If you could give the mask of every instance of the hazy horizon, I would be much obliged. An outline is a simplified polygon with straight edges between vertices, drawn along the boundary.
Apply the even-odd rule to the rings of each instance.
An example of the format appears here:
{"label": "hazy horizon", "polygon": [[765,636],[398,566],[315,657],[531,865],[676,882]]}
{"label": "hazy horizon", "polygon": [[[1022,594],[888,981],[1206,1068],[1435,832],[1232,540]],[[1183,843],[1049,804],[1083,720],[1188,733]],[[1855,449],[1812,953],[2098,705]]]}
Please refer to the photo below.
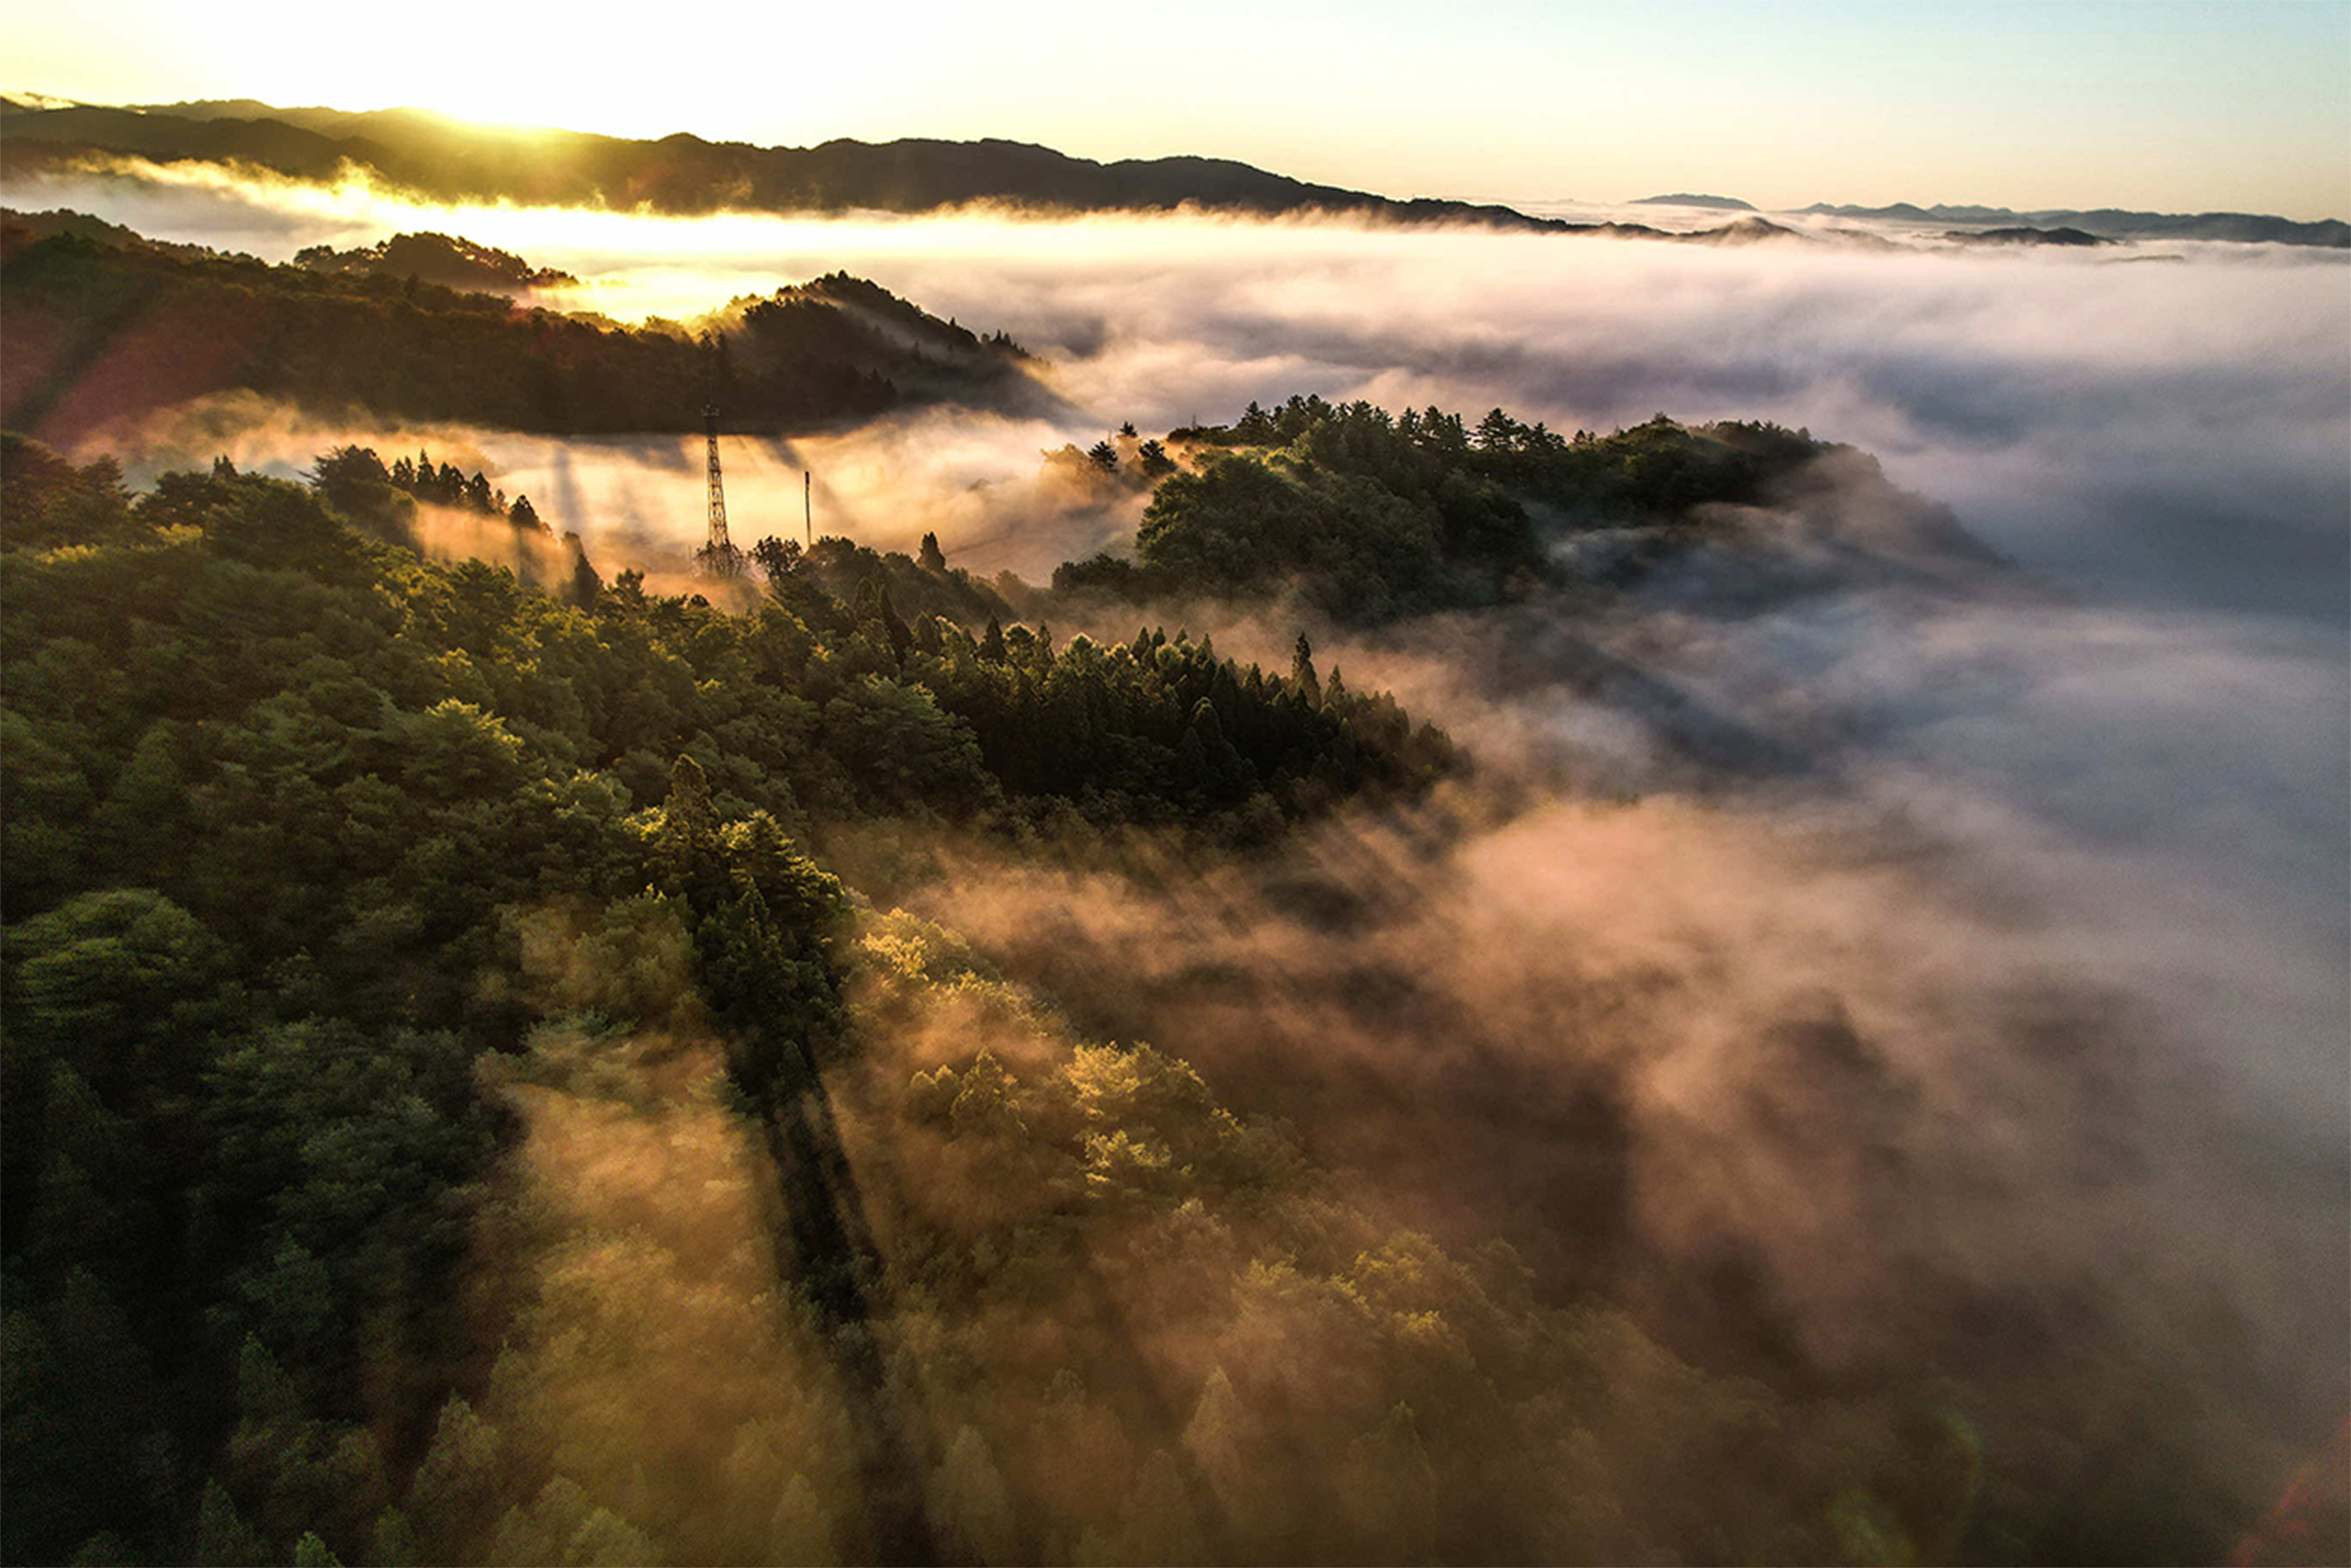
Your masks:
{"label": "hazy horizon", "polygon": [[[2309,221],[2341,216],[2351,182],[2350,9],[2336,4],[1856,4],[1502,6],[1439,21],[1403,5],[1290,7],[1271,17],[1226,7],[1130,10],[1114,28],[1070,5],[1034,11],[1017,32],[951,7],[917,13],[894,32],[889,61],[844,70],[868,46],[847,19],[775,18],[747,7],[703,12],[667,72],[616,78],[603,37],[591,29],[548,29],[528,9],[508,18],[523,51],[445,50],[426,88],[394,50],[326,46],[312,16],[254,0],[193,15],[156,0],[111,0],[65,22],[27,17],[11,23],[11,78],[21,88],[106,103],[240,98],[356,110],[416,105],[476,120],[653,138],[678,132],[780,145],[921,136],[1026,141],[1094,160],[1191,155],[1229,158],[1297,178],[1396,197],[1634,198],[1682,190],[1730,195],[1779,211],[1820,200],[1867,205],[1959,200],[2028,210],[2241,211]],[[411,35],[481,36],[499,8],[437,0],[408,17]],[[1377,134],[1398,103],[1416,106],[1409,137]],[[1244,39],[1189,68],[1193,48]],[[1009,91],[1051,81],[1053,93]]]}
{"label": "hazy horizon", "polygon": [[[1710,187],[1687,181],[1637,192],[1628,189],[1599,197],[1538,190],[1498,191],[1472,185],[1456,188],[1409,188],[1374,184],[1353,185],[1228,154],[1204,155],[1188,145],[1100,155],[982,130],[962,136],[826,134],[800,144],[762,144],[778,146],[814,146],[836,139],[880,144],[894,141],[1007,142],[1038,147],[1101,164],[1214,156],[1276,174],[1395,201],[1428,199],[1501,206],[1533,216],[1656,223],[1659,210],[1677,210],[1663,199],[1679,195],[1734,200],[1769,215],[1797,213],[1818,205],[1874,209],[1907,205],[1929,211],[1938,208],[1976,208],[2014,213],[2124,211],[2180,215],[2224,212],[2307,223],[2343,220],[2351,210],[2351,197],[2324,209],[2258,211],[2248,207],[2149,208],[2095,196],[2066,201],[2027,202],[1984,195],[1921,194],[1906,187],[1863,197],[1832,190],[1817,191],[1807,200],[1753,201],[1740,190]],[[254,101],[283,113],[321,107],[344,113],[412,112],[434,115],[459,125],[491,132],[537,131],[657,141],[672,135],[694,135],[705,141],[729,140],[682,123],[664,131],[619,131],[600,124],[540,122],[472,117],[416,103],[271,103],[239,92],[144,102],[78,99],[21,86],[0,89],[0,97],[62,105],[162,110],[186,105]]]}

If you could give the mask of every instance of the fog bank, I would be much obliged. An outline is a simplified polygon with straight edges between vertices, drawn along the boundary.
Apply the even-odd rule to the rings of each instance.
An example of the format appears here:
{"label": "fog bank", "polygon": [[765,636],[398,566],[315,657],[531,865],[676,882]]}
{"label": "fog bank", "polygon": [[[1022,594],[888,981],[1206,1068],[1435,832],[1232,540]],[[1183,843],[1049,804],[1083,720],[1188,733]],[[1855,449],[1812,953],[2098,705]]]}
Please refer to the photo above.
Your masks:
{"label": "fog bank", "polygon": [[[1878,592],[1820,595],[1754,610],[1693,609],[1669,582],[1624,626],[1578,632],[1807,754],[1865,755],[1935,820],[2019,820],[2110,857],[2195,867],[2193,883],[2265,913],[2218,949],[2246,972],[2210,996],[2247,996],[2281,950],[2330,968],[2347,939],[2345,736],[2351,720],[2351,300],[2341,255],[2300,248],[2177,244],[1957,254],[1780,243],[1738,247],[1184,218],[1012,222],[991,217],[667,220],[606,213],[399,208],[368,191],[231,186],[188,174],[176,186],[113,182],[44,193],[166,236],[285,254],[301,242],[356,242],[397,227],[458,231],[581,276],[580,297],[623,315],[695,308],[841,267],[983,330],[1002,327],[1048,358],[1072,422],[933,411],[799,440],[727,436],[730,514],[737,543],[804,530],[803,474],[815,529],[900,550],[935,530],[956,566],[1031,576],[1123,536],[1141,506],[1135,493],[1076,487],[1044,454],[1134,420],[1146,433],[1299,392],[1479,412],[1497,404],[1565,431],[1674,417],[1769,419],[1876,453],[1892,481],[1939,500],[2056,597],[1924,604]],[[600,566],[681,570],[703,530],[699,442],[688,436],[568,441],[480,430],[371,428],[235,398],[107,438],[136,477],[227,450],[241,464],[292,473],[336,441],[432,450],[530,498],[556,529],[581,530]],[[1641,725],[1558,698],[1461,709],[1457,680],[1420,691],[1435,716],[1471,730],[1565,731],[1643,754]],[[2335,1066],[2341,990],[2320,987],[2322,1005],[2291,1007],[2305,1065]],[[2207,934],[2194,893],[2180,892],[2174,930]],[[1357,678],[1414,684],[1422,676],[1373,666]],[[1261,639],[1278,663],[1287,627]],[[1970,817],[1954,791],[1991,802]]]}
{"label": "fog bank", "polygon": [[[1453,1239],[1508,1234],[1560,1299],[1591,1291],[1630,1304],[1694,1355],[1792,1380],[1946,1397],[2069,1435],[2085,1487],[2108,1451],[2177,1443],[2231,1484],[2258,1491],[2351,1399],[2344,1292],[2351,1172],[2351,277],[2335,253],[2196,245],[1956,254],[1773,243],[1742,248],[1206,220],[708,220],[391,208],[366,191],[326,197],[193,185],[48,194],[160,235],[283,253],[418,227],[461,233],[585,280],[565,301],[623,317],[682,313],[839,268],[1046,356],[1071,423],[934,411],[796,440],[728,436],[725,456],[736,542],[801,533],[804,473],[817,530],[898,550],[936,530],[953,565],[1031,576],[1126,535],[1140,495],[1076,484],[1044,454],[1133,421],[1147,434],[1302,392],[1604,429],[1649,417],[1768,419],[1876,453],[1891,483],[1944,502],[2014,565],[1863,559],[1914,503],[1861,472],[1725,524],[1767,545],[1699,551],[1613,604],[1563,597],[1349,636],[1280,610],[1204,625],[1223,651],[1283,667],[1301,625],[1356,691],[1388,687],[1470,750],[1476,776],[1423,808],[1331,822],[1264,864],[1066,869],[956,843],[903,895],[1066,1003],[1081,1028],[1181,1054],[1242,1109],[1286,1115],[1366,1205]],[[681,570],[704,526],[697,438],[579,440],[360,423],[233,398],[108,436],[137,476],[214,455],[288,474],[346,439],[480,467],[615,569]]]}
{"label": "fog bank", "polygon": [[[2351,484],[2338,457],[2351,433],[2351,300],[2343,254],[2302,248],[2180,243],[1958,254],[1787,241],[1717,248],[1589,238],[1184,218],[1022,222],[975,213],[938,217],[664,219],[595,212],[404,206],[365,188],[240,185],[193,169],[169,172],[169,183],[93,179],[7,193],[15,204],[74,204],[150,233],[285,257],[303,244],[367,242],[395,229],[436,228],[509,249],[584,281],[533,301],[629,319],[690,314],[841,268],[983,331],[1002,328],[1055,364],[1052,383],[1103,429],[1130,419],[1148,432],[1298,393],[1479,411],[1498,404],[1562,430],[1634,423],[1663,408],[1679,419],[1766,418],[1876,452],[1897,480],[1951,503],[1993,544],[2094,593],[2344,619]],[[956,442],[935,477],[898,465],[900,490],[969,482],[969,446]],[[1000,444],[1003,479],[1021,477],[1039,443],[1028,430]],[[1007,562],[1033,574],[1050,568],[1055,535]]]}

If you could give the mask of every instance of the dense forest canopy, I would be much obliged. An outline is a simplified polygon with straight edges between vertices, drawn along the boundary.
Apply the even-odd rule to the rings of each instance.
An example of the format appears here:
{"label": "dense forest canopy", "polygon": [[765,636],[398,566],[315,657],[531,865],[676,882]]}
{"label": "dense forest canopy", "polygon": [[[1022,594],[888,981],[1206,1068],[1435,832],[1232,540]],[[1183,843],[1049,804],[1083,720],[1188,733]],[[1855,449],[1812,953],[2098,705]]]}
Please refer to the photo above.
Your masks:
{"label": "dense forest canopy", "polygon": [[[114,461],[0,437],[0,1002],[8,1561],[373,1562],[2001,1560],[2219,1555],[2248,1504],[2196,1469],[2161,1389],[2127,1388],[2133,1448],[2087,1451],[2062,1424],[1971,1413],[1963,1367],[1900,1389],[1811,1375],[1798,1353],[1700,1358],[1610,1294],[1538,1276],[1507,1245],[1446,1245],[1368,1211],[1293,1127],[1228,1104],[1193,1066],[1142,1040],[1096,1038],[945,927],[872,901],[955,840],[1020,865],[1097,857],[1148,881],[1179,865],[1272,861],[1309,826],[1448,801],[1471,766],[1445,734],[1345,680],[1300,632],[1282,668],[1234,660],[1160,611],[1314,616],[1361,627],[1638,579],[1855,453],[1770,424],[1651,421],[1609,434],[1299,396],[1235,420],[1056,455],[1149,495],[1132,554],[1065,564],[1048,590],[841,539],[754,542],[749,580],[666,596],[447,458],[337,447],[296,483],[213,465],[129,492]],[[712,350],[374,276],[170,255],[70,235],[11,241],[7,308],[96,323],[241,291],[275,312],[418,317],[415,343],[527,364],[547,335],[686,388]],[[794,367],[940,325],[872,284],[836,276],[739,308],[722,372],[746,404]],[[1729,1255],[1690,1289],[1772,1332],[1760,1285]],[[1868,1045],[1840,1021],[1806,1036],[1822,1071],[1868,1078]],[[1339,978],[1361,1012],[1434,1005],[1362,967]],[[1179,978],[1209,995],[1252,995],[1250,975],[1210,968]],[[452,515],[482,559],[420,549]],[[1308,920],[1342,929],[1361,913],[1307,889]],[[1132,612],[1119,641],[1052,629]],[[43,387],[115,351],[94,336]],[[1604,1144],[1606,1105],[1574,1124]]]}
{"label": "dense forest canopy", "polygon": [[1430,611],[1496,603],[1558,573],[1550,543],[1564,533],[1642,530],[1639,543],[1614,560],[1621,579],[1702,532],[1692,513],[1708,503],[1755,504],[1832,447],[1769,424],[1725,423],[1687,428],[1661,415],[1627,432],[1563,434],[1494,408],[1475,424],[1434,406],[1395,416],[1365,402],[1338,406],[1303,394],[1269,412],[1253,402],[1232,425],[1177,428],[1166,440],[1194,462],[1155,485],[1130,558],[1106,554],[1055,571],[1056,588],[1144,598],[1192,595],[1244,599],[1295,590],[1320,612],[1344,622],[1374,623]]}
{"label": "dense forest canopy", "polygon": [[[623,1019],[637,943],[682,932],[707,1007],[736,1025],[736,1076],[753,1093],[812,1038],[839,1033],[841,889],[801,847],[831,825],[881,815],[988,824],[1167,822],[1242,845],[1347,797],[1420,791],[1454,763],[1449,744],[1380,697],[1323,689],[1303,649],[1293,671],[1271,674],[1153,627],[1113,646],[998,619],[1004,601],[960,572],[839,543],[762,551],[773,590],[750,615],[646,594],[633,572],[529,584],[481,562],[432,563],[398,544],[423,485],[466,487],[450,467],[346,449],[321,458],[315,489],[234,472],[173,475],[133,499],[104,460],[79,468],[14,436],[4,452],[7,832],[10,1560],[62,1557],[97,1534],[136,1557],[225,1551],[213,1473],[286,1551],[302,1526],[361,1556],[385,1506],[457,1355],[443,1297],[508,1122],[468,1064],[522,1050],[535,1022],[534,924],[557,910],[618,967],[597,983],[602,1017]],[[68,1416],[92,1354],[107,1370],[95,1422]],[[391,1355],[418,1388],[371,1386],[361,1355]]]}

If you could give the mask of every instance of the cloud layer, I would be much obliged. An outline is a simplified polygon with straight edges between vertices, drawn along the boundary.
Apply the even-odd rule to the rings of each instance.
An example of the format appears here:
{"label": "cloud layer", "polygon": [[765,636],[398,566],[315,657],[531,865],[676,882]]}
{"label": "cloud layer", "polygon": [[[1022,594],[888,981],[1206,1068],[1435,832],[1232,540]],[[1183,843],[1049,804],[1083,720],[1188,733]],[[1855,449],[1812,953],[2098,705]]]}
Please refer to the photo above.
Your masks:
{"label": "cloud layer", "polygon": [[[2337,458],[2351,429],[2351,386],[2342,367],[2351,312],[2340,254],[2303,249],[2186,244],[1964,254],[1784,242],[1734,247],[1201,219],[1009,223],[981,213],[941,218],[663,220],[610,213],[400,206],[366,189],[241,186],[198,172],[172,172],[170,182],[100,180],[8,193],[17,203],[72,202],[151,232],[284,256],[305,242],[363,243],[398,227],[457,231],[580,275],[585,285],[549,301],[629,318],[685,315],[839,267],[867,276],[942,314],[1013,335],[1055,363],[1054,385],[1097,422],[1161,428],[1297,392],[1478,410],[1499,404],[1562,429],[1634,422],[1662,408],[1682,419],[1769,418],[1877,453],[1897,480],[1950,502],[1996,545],[2105,591],[2343,619],[2351,484]],[[1034,432],[1003,441],[1003,479],[1022,476]]]}
{"label": "cloud layer", "polygon": [[[1952,504],[1966,526],[2060,591],[2056,599],[1921,605],[1877,593],[1819,597],[1745,617],[1684,616],[1674,638],[1620,636],[1623,649],[1742,717],[1810,747],[1832,741],[1927,791],[1964,789],[2105,853],[2193,863],[2214,888],[2274,910],[2328,957],[2345,938],[2345,754],[2351,643],[2351,301],[2341,256],[2304,249],[2183,244],[1963,254],[1780,242],[1739,247],[1196,219],[1013,223],[993,217],[663,220],[606,213],[400,208],[367,190],[241,185],[183,172],[39,192],[164,235],[284,254],[304,242],[367,241],[394,227],[458,231],[583,277],[573,298],[624,316],[681,312],[839,267],[865,274],[937,312],[1023,339],[1077,412],[1065,422],[942,410],[802,439],[727,439],[730,514],[740,540],[801,531],[805,471],[817,528],[898,550],[936,530],[958,565],[1039,576],[1131,529],[1138,500],[1068,487],[1042,454],[1133,419],[1146,433],[1298,392],[1478,411],[1497,404],[1563,430],[1676,418],[1767,418],[1873,452],[1894,482]],[[584,536],[605,567],[681,568],[702,528],[699,451],[691,437],[564,441],[485,431],[369,428],[234,399],[109,438],[136,476],[227,450],[242,464],[292,471],[337,440],[452,455]],[[1453,716],[1470,728],[1575,729],[1642,750],[1617,720],[1553,701]]]}
{"label": "cloud layer", "polygon": [[[1706,554],[1612,611],[1551,600],[1347,639],[1313,626],[1321,659],[1453,729],[1481,763],[1475,789],[1403,818],[1337,824],[1281,863],[1156,879],[1050,872],[959,848],[947,879],[908,894],[1066,997],[1089,1028],[1152,1038],[1198,1063],[1229,1099],[1285,1114],[1398,1215],[1455,1233],[1509,1231],[1561,1290],[1596,1284],[1753,1358],[1895,1382],[1973,1363],[1985,1395],[2087,1421],[2100,1376],[2061,1354],[2083,1323],[2142,1372],[2171,1355],[2200,1410],[2261,1429],[2220,1446],[2252,1476],[2344,1405],[2351,995],[2351,298],[2340,257],[2322,252],[2190,245],[1955,255],[1780,243],[1735,248],[1284,224],[723,219],[705,226],[572,213],[392,212],[361,192],[340,208],[185,188],[143,209],[92,188],[78,203],[172,238],[344,242],[439,227],[572,271],[612,314],[676,313],[841,267],[1048,357],[1070,422],[934,411],[853,432],[727,447],[736,537],[799,532],[801,472],[815,471],[816,528],[901,550],[935,530],[956,565],[1039,575],[1130,529],[1138,502],[1059,488],[1041,453],[1133,420],[1147,433],[1303,392],[1605,429],[1649,417],[1769,419],[1875,452],[1889,481],[1939,500],[2019,568],[1836,575],[1820,539],[1881,543],[1918,504],[1862,468],[1747,524],[1811,571],[1803,592],[1756,593],[1754,556]],[[560,441],[483,431],[365,430],[260,406],[216,406],[118,440],[135,472],[212,456],[289,470],[343,438],[480,465],[613,567],[679,565],[702,528],[694,440]],[[1214,628],[1223,651],[1283,664],[1299,622],[1280,613]],[[1773,767],[1714,766],[1734,739]]]}

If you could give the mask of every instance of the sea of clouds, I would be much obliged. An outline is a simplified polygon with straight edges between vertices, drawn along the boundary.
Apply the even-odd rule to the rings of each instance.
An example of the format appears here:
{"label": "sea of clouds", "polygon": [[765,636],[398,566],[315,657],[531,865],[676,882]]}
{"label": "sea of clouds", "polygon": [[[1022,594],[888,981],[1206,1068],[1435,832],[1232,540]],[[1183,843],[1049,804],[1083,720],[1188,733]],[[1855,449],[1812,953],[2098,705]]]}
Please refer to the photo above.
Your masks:
{"label": "sea of clouds", "polygon": [[[2351,1197],[2351,280],[2339,252],[2193,243],[1996,251],[1790,241],[1734,245],[1192,217],[1021,221],[985,213],[821,220],[403,208],[360,187],[324,193],[189,180],[9,191],[14,206],[72,205],[153,234],[262,254],[438,228],[578,276],[545,305],[674,319],[839,268],[1036,352],[1055,414],[933,407],[842,433],[727,441],[736,537],[798,532],[806,471],[818,530],[900,550],[935,530],[955,564],[1042,578],[1057,561],[1121,543],[1141,508],[1057,494],[1039,458],[1133,420],[1146,435],[1304,392],[1603,431],[1649,418],[1769,420],[1873,453],[1893,488],[1932,499],[2004,559],[1933,581],[1874,574],[1759,599],[1739,592],[1737,554],[1701,555],[1611,612],[1551,600],[1363,636],[1310,627],[1355,689],[1390,687],[1471,748],[1485,792],[1409,821],[1334,825],[1278,872],[1148,885],[1003,864],[975,851],[929,905],[1111,1030],[1149,1031],[1244,1102],[1295,1115],[1327,1158],[1382,1172],[1400,1212],[1447,1231],[1503,1226],[1567,1275],[1595,1266],[1526,1173],[1581,1192],[1560,1147],[1599,1131],[1621,1151],[1598,1189],[1627,1234],[1621,1288],[1638,1296],[1730,1242],[1753,1255],[1817,1363],[1877,1365],[1945,1324],[1952,1278],[2060,1319],[2083,1290],[2148,1347],[2202,1340],[2181,1374],[2290,1449],[2346,1399],[2344,1235]],[[213,454],[288,474],[343,439],[484,467],[613,568],[681,566],[702,526],[698,437],[584,440],[345,421],[232,399],[114,434],[134,479]],[[1869,535],[1875,510],[1911,504],[1866,475],[1786,504],[1805,538]],[[1752,775],[1689,768],[1690,715],[1797,764]],[[1220,649],[1284,665],[1300,620],[1276,614],[1217,629]],[[2217,1311],[2263,1369],[2206,1354]]]}

